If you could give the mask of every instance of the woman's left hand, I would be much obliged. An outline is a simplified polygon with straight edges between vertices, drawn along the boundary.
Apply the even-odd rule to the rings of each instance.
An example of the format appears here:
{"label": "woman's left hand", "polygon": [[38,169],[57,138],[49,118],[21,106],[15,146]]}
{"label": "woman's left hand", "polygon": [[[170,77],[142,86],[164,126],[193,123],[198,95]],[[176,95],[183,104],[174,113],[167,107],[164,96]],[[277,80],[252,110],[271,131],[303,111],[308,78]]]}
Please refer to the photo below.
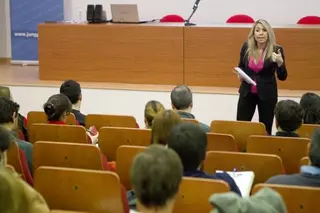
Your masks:
{"label": "woman's left hand", "polygon": [[273,52],[272,57],[272,61],[278,64],[279,67],[282,66],[283,62],[283,59],[282,54],[280,50],[281,49],[278,49],[278,53]]}

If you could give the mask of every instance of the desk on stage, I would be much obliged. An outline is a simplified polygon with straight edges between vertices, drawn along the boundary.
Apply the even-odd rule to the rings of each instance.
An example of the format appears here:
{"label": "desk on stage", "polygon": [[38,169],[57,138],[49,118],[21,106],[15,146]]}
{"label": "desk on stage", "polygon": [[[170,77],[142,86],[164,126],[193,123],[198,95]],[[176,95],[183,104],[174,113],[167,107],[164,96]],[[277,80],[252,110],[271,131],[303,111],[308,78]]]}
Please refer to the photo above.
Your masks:
{"label": "desk on stage", "polygon": [[[183,83],[194,86],[239,87],[239,82],[231,69],[238,64],[241,46],[247,38],[251,25],[230,25],[232,24],[185,27],[181,24],[159,24],[134,25],[112,24],[91,25],[87,24],[39,24],[39,75],[41,80],[57,80],[74,79],[79,81],[148,84],[174,85]],[[294,25],[274,27],[277,43],[284,47],[288,72],[288,80],[279,84],[280,89],[320,90],[319,78],[320,80],[320,26],[303,26]]]}

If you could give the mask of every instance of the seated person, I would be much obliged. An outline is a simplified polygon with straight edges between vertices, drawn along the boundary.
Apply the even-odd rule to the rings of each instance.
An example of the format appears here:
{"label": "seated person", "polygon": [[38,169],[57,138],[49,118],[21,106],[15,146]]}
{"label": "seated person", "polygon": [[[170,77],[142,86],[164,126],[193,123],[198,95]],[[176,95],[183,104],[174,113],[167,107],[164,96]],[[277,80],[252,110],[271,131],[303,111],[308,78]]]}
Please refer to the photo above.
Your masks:
{"label": "seated person", "polygon": [[49,208],[44,199],[40,194],[19,177],[18,174],[12,172],[4,168],[0,168],[0,212],[3,213],[48,213],[50,212]]}
{"label": "seated person", "polygon": [[182,123],[182,121],[180,117],[175,111],[171,110],[166,110],[160,112],[155,116],[152,127],[151,134],[151,144],[157,144],[166,145],[167,143],[167,138],[172,128],[176,125],[180,123]]}
{"label": "seated person", "polygon": [[0,169],[6,167],[7,163],[7,159],[6,155],[8,148],[9,150],[10,139],[11,139],[9,131],[2,127],[0,127]]}
{"label": "seated person", "polygon": [[299,104],[296,102],[292,100],[283,100],[279,102],[278,102],[275,109],[275,119],[277,131],[276,136],[287,137],[299,137],[299,136],[296,132],[296,130],[298,130],[302,124],[303,120],[303,112]]}
{"label": "seated person", "polygon": [[18,136],[15,131],[18,127],[17,128],[18,120],[18,113],[20,106],[16,103],[9,99],[5,97],[0,97],[0,127],[2,127],[6,129],[10,132],[12,139],[13,142],[17,143],[18,147],[23,151],[26,157],[29,170],[31,175],[33,174],[32,169],[32,155],[33,145],[30,143],[19,139]]}
{"label": "seated person", "polygon": [[[19,113],[18,114],[18,128],[20,131],[22,135],[21,138],[22,139],[26,141],[28,141],[29,137],[28,138],[27,125],[27,119]],[[13,100],[12,95],[10,91],[9,87],[6,87],[0,86],[0,97],[5,97],[11,100]]]}
{"label": "seated person", "polygon": [[[55,94],[57,95],[52,95],[44,105],[43,107],[44,111],[47,116],[48,124],[57,124],[64,125],[68,124],[66,122],[72,108],[72,105],[68,97],[63,94]],[[93,144],[97,144],[98,140],[98,133],[94,135],[89,131],[87,131],[87,134]]]}
{"label": "seated person", "polygon": [[303,123],[306,124],[320,124],[320,98],[317,94],[313,93],[306,93],[301,97],[300,104],[300,105],[304,113]]}
{"label": "seated person", "polygon": [[242,195],[238,187],[232,177],[228,174],[224,172],[222,173],[217,173],[213,175],[209,175],[202,171],[200,169],[204,161],[206,156],[207,144],[207,136],[205,132],[198,125],[191,123],[184,123],[174,126],[167,139],[168,147],[173,149],[179,155],[183,165],[184,171],[184,176],[189,177],[206,178],[211,179],[222,180],[229,184],[230,190],[240,195]]}
{"label": "seated person", "polygon": [[[178,155],[172,150],[160,145],[150,145],[145,151],[140,153],[134,158],[130,173],[132,186],[137,198],[137,205],[139,212],[144,213],[158,212],[165,213],[171,213],[174,207],[175,199],[177,195],[182,178],[183,170],[181,162]],[[130,210],[131,213],[135,212],[134,210]]]}
{"label": "seated person", "polygon": [[[172,109],[176,111],[180,116],[181,118],[194,119],[195,119],[195,116],[191,113],[193,106],[193,95],[190,89],[187,85],[179,85],[174,88],[171,93],[171,101]],[[207,125],[203,123],[199,122],[200,127],[206,132],[210,132],[210,127]]]}
{"label": "seated person", "polygon": [[279,193],[272,189],[268,188],[263,188],[255,194],[248,198],[242,198],[238,195],[233,192],[213,194],[208,201],[216,208],[210,213],[287,213],[286,205],[282,197]]}
{"label": "seated person", "polygon": [[318,127],[314,132],[311,139],[311,143],[309,153],[309,157],[311,162],[311,166],[302,166],[300,169],[300,173],[298,174],[286,175],[280,175],[272,177],[266,183],[273,184],[294,185],[301,186],[320,187],[320,130]]}
{"label": "seated person", "polygon": [[82,101],[82,97],[81,88],[79,83],[73,80],[67,80],[61,85],[60,89],[60,93],[66,95],[69,99],[72,105],[71,113],[73,113],[74,114],[76,119],[79,123],[80,125],[85,126],[85,122],[86,116],[80,112],[81,105]]}
{"label": "seated person", "polygon": [[151,129],[154,118],[157,114],[158,113],[165,110],[164,106],[159,102],[154,100],[151,100],[146,104],[144,112],[144,119],[145,125],[147,129]]}

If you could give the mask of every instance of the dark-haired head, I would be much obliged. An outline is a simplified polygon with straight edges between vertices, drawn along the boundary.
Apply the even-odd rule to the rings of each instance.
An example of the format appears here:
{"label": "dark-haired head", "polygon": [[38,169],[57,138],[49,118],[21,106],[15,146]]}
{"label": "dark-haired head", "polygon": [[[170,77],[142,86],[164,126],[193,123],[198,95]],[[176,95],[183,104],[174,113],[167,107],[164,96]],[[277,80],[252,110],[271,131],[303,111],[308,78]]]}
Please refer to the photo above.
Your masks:
{"label": "dark-haired head", "polygon": [[157,114],[158,113],[165,110],[164,106],[159,102],[154,100],[152,100],[148,102],[145,107],[144,113],[146,128],[151,128],[154,119]]}
{"label": "dark-haired head", "polygon": [[167,139],[167,143],[169,148],[173,149],[179,155],[183,165],[185,171],[196,171],[205,159],[206,152],[207,146],[207,136],[205,132],[197,125],[193,123],[181,123],[183,124],[176,125],[171,131]]}
{"label": "dark-haired head", "polygon": [[68,97],[72,104],[76,104],[80,101],[82,100],[81,87],[79,83],[73,80],[67,80],[61,85],[60,89],[60,93],[65,95]]}
{"label": "dark-haired head", "polygon": [[171,212],[174,205],[174,201],[179,189],[179,186],[182,179],[183,171],[181,162],[178,155],[173,150],[160,145],[150,145],[145,151],[138,154],[133,161],[131,169],[131,182],[134,190],[137,196],[139,210],[142,212],[149,210],[154,212],[166,210]]}
{"label": "dark-haired head", "polygon": [[174,88],[171,93],[171,100],[172,108],[175,110],[191,110],[191,109],[193,106],[193,97],[192,92],[190,89],[187,85],[179,85]]}
{"label": "dark-haired head", "polygon": [[57,94],[52,96],[48,99],[48,100],[44,105],[43,107],[44,111],[47,116],[48,121],[66,121],[67,117],[70,113],[72,108],[72,105],[68,97],[62,94]]}
{"label": "dark-haired head", "polygon": [[5,125],[11,129],[15,129],[17,127],[18,117],[18,112],[20,107],[19,104],[16,103],[10,99],[6,97],[0,97],[0,125]]}
{"label": "dark-haired head", "polygon": [[279,102],[278,102],[275,109],[275,114],[276,124],[277,128],[283,131],[288,132],[295,132],[302,125],[303,119],[303,111],[299,104],[296,102],[292,100],[283,100]]}
{"label": "dark-haired head", "polygon": [[301,108],[303,109],[304,115],[303,123],[308,124],[320,124],[320,98],[317,94],[313,93],[306,93],[301,97],[300,104]]}

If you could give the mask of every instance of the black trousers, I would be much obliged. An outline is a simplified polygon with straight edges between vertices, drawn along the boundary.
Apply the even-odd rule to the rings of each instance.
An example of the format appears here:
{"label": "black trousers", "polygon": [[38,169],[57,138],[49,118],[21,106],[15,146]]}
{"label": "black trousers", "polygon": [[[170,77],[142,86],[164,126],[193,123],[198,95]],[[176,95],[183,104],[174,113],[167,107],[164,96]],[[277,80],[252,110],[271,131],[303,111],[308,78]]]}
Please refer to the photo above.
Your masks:
{"label": "black trousers", "polygon": [[260,122],[264,124],[269,135],[273,134],[272,133],[272,128],[274,116],[274,110],[277,102],[277,98],[268,99],[264,100],[260,99],[258,95],[252,93],[248,93],[246,97],[244,97],[240,94],[238,102],[237,113],[237,120],[240,121],[251,121],[255,112],[256,107],[258,104],[259,122]]}

